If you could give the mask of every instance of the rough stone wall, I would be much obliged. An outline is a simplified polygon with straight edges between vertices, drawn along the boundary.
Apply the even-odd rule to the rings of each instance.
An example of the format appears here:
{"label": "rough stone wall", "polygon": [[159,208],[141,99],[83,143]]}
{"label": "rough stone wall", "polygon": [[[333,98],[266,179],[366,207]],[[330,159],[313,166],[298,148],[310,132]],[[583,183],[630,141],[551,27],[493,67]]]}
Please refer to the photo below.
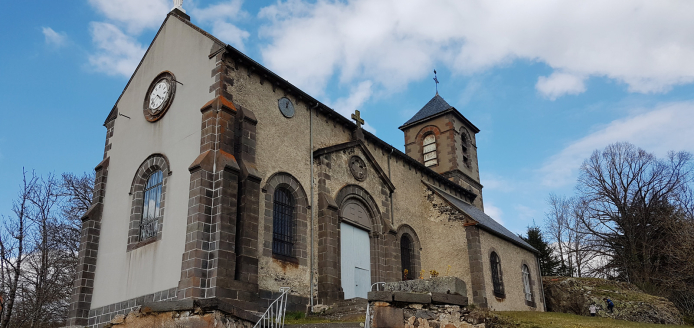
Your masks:
{"label": "rough stone wall", "polygon": [[[490,310],[499,311],[545,311],[544,304],[540,282],[541,277],[535,255],[529,251],[480,229],[480,234],[484,274],[488,305]],[[502,275],[505,294],[504,298],[496,297],[493,293],[493,287],[490,262],[490,255],[492,251],[496,252],[500,258]],[[522,264],[528,265],[532,281],[531,285],[535,306],[528,306],[525,301],[524,286],[522,278]]]}

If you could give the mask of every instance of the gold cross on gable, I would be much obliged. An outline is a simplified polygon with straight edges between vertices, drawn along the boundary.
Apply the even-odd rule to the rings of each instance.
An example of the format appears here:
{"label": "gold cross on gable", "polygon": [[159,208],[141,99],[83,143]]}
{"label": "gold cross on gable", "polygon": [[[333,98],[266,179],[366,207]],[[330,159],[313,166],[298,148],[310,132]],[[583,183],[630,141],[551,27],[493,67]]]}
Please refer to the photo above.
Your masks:
{"label": "gold cross on gable", "polygon": [[359,129],[361,128],[361,124],[362,125],[365,123],[363,119],[360,116],[360,112],[359,110],[355,110],[355,113],[351,115],[351,118],[356,121],[357,127]]}

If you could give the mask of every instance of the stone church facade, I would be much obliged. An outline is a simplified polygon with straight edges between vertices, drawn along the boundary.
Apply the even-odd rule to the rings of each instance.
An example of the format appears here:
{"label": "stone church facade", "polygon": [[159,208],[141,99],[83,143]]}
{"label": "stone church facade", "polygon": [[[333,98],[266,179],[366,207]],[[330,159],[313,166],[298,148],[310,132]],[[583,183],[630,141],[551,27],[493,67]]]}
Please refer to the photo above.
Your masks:
{"label": "stone church facade", "polygon": [[240,52],[193,25],[185,13],[172,10],[104,123],[107,131],[103,162],[97,165],[94,204],[83,218],[80,260],[71,306],[70,325],[101,326],[113,317],[145,302],[192,299],[219,299],[241,309],[262,310],[277,296],[280,287],[291,286],[290,309],[305,310],[307,305],[329,304],[346,298],[365,297],[372,283],[427,278],[433,270],[465,281],[469,302],[495,310],[545,310],[535,250],[484,213],[476,146],[477,127],[437,94],[413,118],[401,126],[405,140],[405,154],[361,128],[359,114],[348,120]]}

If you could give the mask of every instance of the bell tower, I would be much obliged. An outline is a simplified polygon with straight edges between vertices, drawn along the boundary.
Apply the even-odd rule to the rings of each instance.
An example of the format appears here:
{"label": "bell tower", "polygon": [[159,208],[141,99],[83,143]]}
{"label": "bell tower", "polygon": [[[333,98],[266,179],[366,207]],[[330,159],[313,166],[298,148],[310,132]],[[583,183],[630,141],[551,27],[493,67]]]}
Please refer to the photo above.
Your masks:
{"label": "bell tower", "polygon": [[480,182],[476,142],[476,134],[481,131],[456,109],[447,103],[438,93],[409,120],[398,128],[404,132],[406,154],[439,174],[473,192],[477,195],[473,205],[483,210],[482,189],[483,187]]}

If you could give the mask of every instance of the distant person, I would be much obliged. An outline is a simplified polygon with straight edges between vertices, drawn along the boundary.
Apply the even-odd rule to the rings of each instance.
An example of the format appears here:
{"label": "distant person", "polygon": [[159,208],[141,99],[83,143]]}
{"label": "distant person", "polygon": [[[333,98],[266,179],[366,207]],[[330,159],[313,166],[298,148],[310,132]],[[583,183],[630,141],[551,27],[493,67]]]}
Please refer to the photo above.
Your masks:
{"label": "distant person", "polygon": [[611,313],[613,313],[614,303],[608,298],[607,298],[602,299],[606,302],[608,310]]}
{"label": "distant person", "polygon": [[592,303],[589,308],[590,314],[593,318],[594,317],[596,316],[597,308],[596,304],[594,303]]}

